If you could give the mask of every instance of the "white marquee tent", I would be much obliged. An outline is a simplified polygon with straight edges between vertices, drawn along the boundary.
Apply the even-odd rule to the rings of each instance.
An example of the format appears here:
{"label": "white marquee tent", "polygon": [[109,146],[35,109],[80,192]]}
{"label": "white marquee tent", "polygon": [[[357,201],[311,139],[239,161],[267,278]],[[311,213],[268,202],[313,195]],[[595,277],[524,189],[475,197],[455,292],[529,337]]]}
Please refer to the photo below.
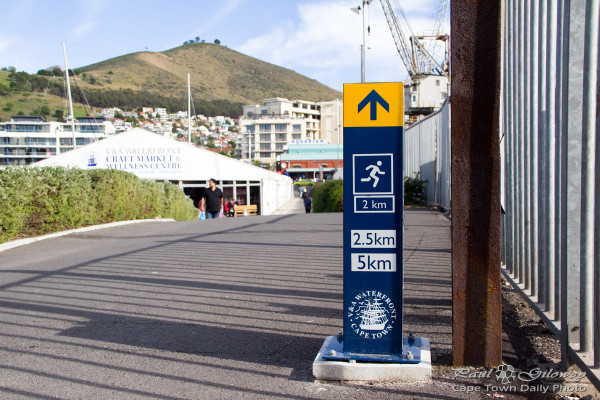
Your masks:
{"label": "white marquee tent", "polygon": [[155,180],[167,180],[178,184],[188,192],[194,188],[203,188],[208,186],[208,180],[212,178],[217,179],[217,185],[222,188],[225,198],[234,198],[241,204],[258,204],[262,215],[268,215],[281,208],[293,197],[292,180],[288,177],[188,144],[169,139],[139,128],[135,128],[130,130],[33,164],[33,166],[55,166],[74,167],[84,169],[117,169],[133,173],[141,178]]}

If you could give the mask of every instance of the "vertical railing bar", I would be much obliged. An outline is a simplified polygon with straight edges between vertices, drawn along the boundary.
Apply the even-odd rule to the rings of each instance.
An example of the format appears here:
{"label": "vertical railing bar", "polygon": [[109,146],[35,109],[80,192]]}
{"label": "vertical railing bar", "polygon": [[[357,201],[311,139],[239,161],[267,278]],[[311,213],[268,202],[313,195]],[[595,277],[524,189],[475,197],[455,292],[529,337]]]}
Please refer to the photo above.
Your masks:
{"label": "vertical railing bar", "polygon": [[519,55],[517,64],[518,72],[518,82],[519,86],[518,103],[518,133],[517,150],[518,178],[516,184],[519,192],[518,209],[519,207],[518,218],[518,229],[519,231],[517,244],[518,244],[518,280],[521,285],[524,281],[524,222],[525,218],[524,213],[524,197],[523,178],[524,172],[523,157],[523,144],[524,120],[525,116],[523,99],[525,90],[524,83],[524,67],[523,65],[525,58],[523,42],[524,42],[524,27],[525,23],[524,18],[524,1],[518,1],[519,7],[519,20],[517,45],[519,46]]}
{"label": "vertical railing bar", "polygon": [[[594,242],[594,305],[595,309],[593,330],[594,334],[594,360],[593,364],[595,368],[600,368],[600,157],[596,156],[595,165],[595,180],[594,184],[596,196],[595,195],[594,216],[595,223]],[[596,155],[600,154],[600,112],[596,116]],[[598,62],[596,74],[597,79],[596,92],[596,99],[600,98],[600,62]],[[598,30],[598,40],[600,43],[600,27]]]}
{"label": "vertical railing bar", "polygon": [[511,102],[512,106],[513,124],[511,143],[512,153],[511,152],[512,172],[511,182],[512,190],[512,236],[513,240],[512,271],[515,280],[518,280],[520,258],[519,249],[519,226],[520,222],[519,217],[519,182],[518,175],[519,171],[518,156],[518,145],[519,119],[519,73],[518,69],[519,53],[518,41],[519,37],[519,17],[517,5],[517,0],[512,0],[512,29],[513,33],[512,40],[512,51],[511,62],[512,78],[511,87],[512,97]]}
{"label": "vertical railing bar", "polygon": [[524,109],[523,150],[523,179],[524,213],[524,249],[523,253],[524,259],[524,287],[530,291],[531,287],[531,233],[530,186],[530,136],[531,126],[530,121],[531,111],[530,107],[531,91],[530,70],[531,72],[531,50],[530,46],[531,26],[531,4],[532,0],[524,0],[525,6],[524,25]]}
{"label": "vertical railing bar", "polygon": [[538,302],[544,305],[542,310],[546,310],[548,306],[548,291],[547,282],[548,278],[547,247],[547,234],[548,218],[546,197],[548,181],[547,177],[548,173],[548,129],[546,117],[548,113],[546,101],[547,94],[546,85],[546,79],[547,51],[546,44],[547,24],[546,11],[547,1],[543,0],[538,2],[538,67],[538,122],[539,126],[538,133],[538,156],[540,160],[539,167],[537,171],[538,179],[538,192],[537,203],[538,211],[537,215],[538,219],[538,235],[537,258],[536,262],[538,270]]}
{"label": "vertical railing bar", "polygon": [[548,267],[547,284],[547,293],[548,299],[546,311],[552,313],[552,320],[559,320],[557,302],[555,283],[560,282],[555,278],[556,270],[556,250],[555,241],[556,229],[556,198],[555,194],[556,180],[556,136],[555,112],[556,102],[555,98],[557,78],[556,70],[557,66],[556,60],[557,52],[557,4],[556,0],[548,0],[547,13],[548,17],[547,32],[547,56],[548,62],[546,68],[546,87],[548,91],[546,98],[548,116],[546,117],[548,145],[547,188],[548,190],[546,199],[547,209],[547,245],[546,258]]}
{"label": "vertical railing bar", "polygon": [[593,350],[593,326],[594,308],[593,301],[594,271],[594,222],[595,182],[594,176],[595,168],[596,101],[598,50],[598,12],[599,0],[586,0],[583,76],[583,100],[581,170],[581,222],[580,261],[580,351],[588,352]]}
{"label": "vertical railing bar", "polygon": [[514,106],[514,70],[513,66],[514,52],[514,36],[515,32],[514,17],[514,7],[512,1],[507,4],[507,12],[508,16],[507,20],[508,26],[507,32],[508,36],[507,46],[509,51],[505,54],[507,65],[507,110],[507,114],[509,119],[509,123],[507,127],[507,164],[509,168],[505,184],[507,191],[509,202],[507,223],[509,235],[508,240],[509,254],[507,262],[510,273],[514,274],[515,270],[514,231],[514,218],[515,214],[514,191],[514,133],[515,129]]}
{"label": "vertical railing bar", "polygon": [[530,59],[530,118],[529,140],[530,142],[530,166],[529,170],[530,180],[529,185],[530,201],[529,201],[531,221],[530,226],[530,248],[528,252],[530,255],[530,270],[531,292],[532,296],[538,297],[538,206],[538,140],[538,103],[539,99],[538,92],[538,74],[539,56],[538,45],[539,13],[538,0],[530,0]]}
{"label": "vertical railing bar", "polygon": [[[554,187],[555,191],[555,231],[554,235],[555,241],[555,289],[557,297],[557,308],[556,312],[557,318],[562,324],[567,322],[562,320],[563,315],[562,270],[562,223],[563,219],[562,212],[562,204],[564,200],[562,194],[561,188],[562,178],[562,158],[563,114],[564,103],[563,86],[563,76],[565,60],[563,60],[564,54],[565,18],[564,14],[565,8],[564,2],[569,0],[557,0],[557,9],[556,13],[557,29],[557,49],[555,58],[557,79],[555,100],[555,119],[554,123],[555,135],[555,183]],[[561,335],[563,331],[561,327]],[[566,305],[566,299],[564,301]]]}

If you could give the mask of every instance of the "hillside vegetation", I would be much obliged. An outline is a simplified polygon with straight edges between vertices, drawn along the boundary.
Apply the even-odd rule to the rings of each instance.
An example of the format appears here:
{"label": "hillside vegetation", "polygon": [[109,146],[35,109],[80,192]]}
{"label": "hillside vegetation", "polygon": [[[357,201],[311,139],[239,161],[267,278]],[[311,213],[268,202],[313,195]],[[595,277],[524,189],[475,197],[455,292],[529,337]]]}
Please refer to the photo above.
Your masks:
{"label": "hillside vegetation", "polygon": [[[72,82],[72,95],[75,103],[88,104],[93,107],[118,107],[124,110],[133,110],[143,107],[164,107],[173,112],[187,110],[187,74],[191,73],[191,86],[195,112],[209,116],[222,115],[234,118],[241,116],[243,104],[260,104],[265,98],[282,97],[292,100],[326,101],[341,98],[341,93],[295,72],[245,55],[218,44],[198,43],[189,43],[160,53],[144,52],[128,54],[74,70],[75,78]],[[64,78],[59,70],[52,72],[41,70],[36,75],[5,70],[0,72],[0,119],[8,120],[10,115],[23,114],[59,118],[65,107],[66,92]],[[76,106],[76,116],[86,114],[82,106]]]}
{"label": "hillside vegetation", "polygon": [[0,171],[0,243],[14,238],[39,235],[45,233],[123,220],[146,219],[161,217],[179,220],[192,220],[197,218],[198,212],[193,203],[178,187],[168,182],[159,182],[140,179],[134,175],[123,171],[111,170],[91,170],[69,169],[61,167],[47,167],[45,168],[10,168]]}
{"label": "hillside vegetation", "polygon": [[[0,71],[0,121],[9,121],[11,115],[23,115],[42,116],[53,119],[58,109],[61,114],[68,113],[66,99],[62,97],[41,91],[39,92],[19,90],[13,90],[10,88],[9,71]],[[74,112],[76,117],[83,116],[87,114],[82,104],[74,103]],[[63,81],[62,78],[60,84],[62,85]]]}

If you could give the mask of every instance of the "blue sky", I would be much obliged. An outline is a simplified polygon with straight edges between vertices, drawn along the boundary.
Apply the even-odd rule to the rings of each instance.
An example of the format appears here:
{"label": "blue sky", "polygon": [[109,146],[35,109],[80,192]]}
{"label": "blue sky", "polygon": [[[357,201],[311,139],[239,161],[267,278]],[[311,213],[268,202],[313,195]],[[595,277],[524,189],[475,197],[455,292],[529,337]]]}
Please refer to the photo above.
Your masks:
{"label": "blue sky", "polygon": [[[291,69],[341,91],[343,83],[360,82],[360,45],[362,41],[362,17],[351,12],[349,8],[358,6],[362,0],[173,0],[169,1],[149,0],[21,0],[3,2],[3,14],[0,29],[0,66],[14,66],[30,73],[54,65],[63,65],[61,42],[65,41],[70,68],[80,67],[129,53],[147,50],[157,52],[179,46],[186,40],[198,37],[212,43],[217,37],[222,44],[248,55]],[[378,0],[374,0],[368,8],[365,16],[371,28],[366,61],[367,81],[380,82],[405,80],[406,73],[397,52]],[[432,29],[440,0],[399,0],[415,32]]]}

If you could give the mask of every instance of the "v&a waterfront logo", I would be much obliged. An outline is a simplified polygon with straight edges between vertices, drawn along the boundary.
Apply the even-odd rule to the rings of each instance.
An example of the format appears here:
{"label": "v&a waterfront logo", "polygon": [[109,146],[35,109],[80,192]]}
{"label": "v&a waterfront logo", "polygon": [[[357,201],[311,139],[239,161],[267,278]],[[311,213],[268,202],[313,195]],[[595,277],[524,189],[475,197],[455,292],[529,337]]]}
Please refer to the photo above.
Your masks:
{"label": "v&a waterfront logo", "polygon": [[100,157],[98,153],[94,152],[87,152],[84,158],[84,164],[89,168],[94,168],[98,166],[98,164]]}
{"label": "v&a waterfront logo", "polygon": [[375,291],[364,291],[355,296],[348,310],[348,315],[351,325],[352,330],[358,335],[367,339],[379,339],[387,335],[394,327],[397,317],[397,311],[395,306],[390,297],[381,292]]}
{"label": "v&a waterfront logo", "polygon": [[[469,367],[455,368],[452,369],[455,379],[476,379],[481,380],[481,382],[470,384],[456,384],[452,385],[452,390],[458,392],[472,393],[488,391],[493,392],[534,393],[551,393],[562,392],[581,393],[586,391],[586,386],[579,381],[586,377],[586,372],[572,371],[559,371],[552,368],[548,369],[534,368],[528,371],[517,372],[513,366],[509,364],[503,364],[495,368],[481,369],[477,369]],[[556,381],[556,383],[540,383],[541,380]],[[565,380],[569,380],[569,383],[564,383]]]}

